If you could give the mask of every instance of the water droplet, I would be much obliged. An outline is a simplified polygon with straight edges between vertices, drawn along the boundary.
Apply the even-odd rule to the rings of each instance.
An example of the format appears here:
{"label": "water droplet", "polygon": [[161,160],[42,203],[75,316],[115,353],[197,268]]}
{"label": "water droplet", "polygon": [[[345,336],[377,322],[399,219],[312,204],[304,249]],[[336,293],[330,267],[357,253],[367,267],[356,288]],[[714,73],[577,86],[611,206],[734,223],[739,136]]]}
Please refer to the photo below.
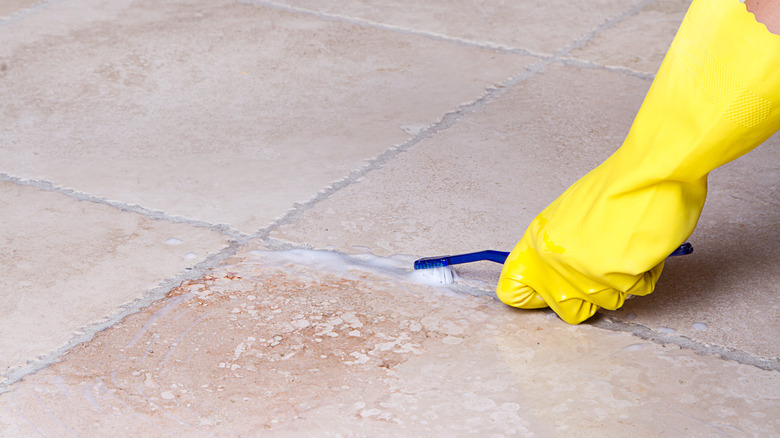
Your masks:
{"label": "water droplet", "polygon": [[657,328],[656,331],[661,334],[668,335],[674,334],[676,331],[677,330],[667,327],[661,326]]}
{"label": "water droplet", "polygon": [[639,351],[647,348],[649,344],[633,344],[627,347],[626,347],[621,350],[623,352],[628,352]]}
{"label": "water droplet", "polygon": [[170,238],[166,240],[165,243],[169,245],[178,245],[183,243],[184,242],[180,239],[176,238]]}
{"label": "water droplet", "polygon": [[708,327],[706,323],[701,322],[697,322],[691,325],[694,330],[702,331],[707,330]]}

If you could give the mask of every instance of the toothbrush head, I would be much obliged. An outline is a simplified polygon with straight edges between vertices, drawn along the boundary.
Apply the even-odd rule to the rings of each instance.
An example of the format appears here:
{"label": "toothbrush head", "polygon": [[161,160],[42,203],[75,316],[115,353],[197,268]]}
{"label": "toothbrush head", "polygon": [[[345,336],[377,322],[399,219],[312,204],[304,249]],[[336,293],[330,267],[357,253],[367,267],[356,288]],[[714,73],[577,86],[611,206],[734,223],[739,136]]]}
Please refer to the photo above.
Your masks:
{"label": "toothbrush head", "polygon": [[415,270],[440,268],[447,267],[450,265],[448,257],[430,257],[417,260],[414,263],[414,268]]}
{"label": "toothbrush head", "polygon": [[454,283],[458,275],[454,271],[451,266],[442,266],[438,267],[418,270],[414,271],[415,277],[427,284],[436,285],[445,285]]}

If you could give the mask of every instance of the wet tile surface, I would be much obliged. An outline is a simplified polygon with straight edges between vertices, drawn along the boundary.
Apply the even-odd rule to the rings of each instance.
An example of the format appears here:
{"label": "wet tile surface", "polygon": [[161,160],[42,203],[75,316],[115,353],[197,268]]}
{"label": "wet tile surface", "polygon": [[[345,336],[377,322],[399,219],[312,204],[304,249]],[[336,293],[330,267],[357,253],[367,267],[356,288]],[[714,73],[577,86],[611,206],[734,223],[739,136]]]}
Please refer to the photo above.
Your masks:
{"label": "wet tile surface", "polygon": [[180,224],[151,220],[138,214],[122,212],[108,206],[74,199],[58,193],[43,192],[35,188],[0,181],[0,203],[3,207],[0,235],[5,256],[0,261],[0,337],[0,375],[65,345],[76,335],[76,331],[120,312],[122,305],[144,297],[148,290],[158,287],[164,280],[171,279],[228,245],[228,238],[216,232]]}
{"label": "wet tile surface", "polygon": [[152,436],[254,436],[277,435],[369,436],[472,435],[554,436],[573,433],[582,436],[667,434],[693,436],[720,434],[731,436],[770,435],[778,432],[777,374],[616,333],[607,336],[596,328],[570,326],[541,312],[514,312],[491,298],[461,296],[412,283],[399,282],[353,266],[341,266],[328,273],[268,252],[238,257],[208,275],[172,290],[168,298],[98,335],[92,342],[69,353],[63,361],[25,380],[0,399],[0,424],[19,434],[124,434]]}
{"label": "wet tile surface", "polygon": [[[343,23],[262,7],[224,1],[161,5],[157,2],[138,2],[118,16],[80,25],[59,36],[39,36],[36,40],[6,48],[0,90],[6,100],[2,108],[7,130],[1,171],[20,177],[47,180],[57,185],[193,219],[227,224],[248,234],[266,226],[286,212],[293,203],[306,201],[320,190],[387,149],[409,140],[408,127],[427,126],[459,105],[480,98],[487,89],[522,71],[532,58],[464,47],[413,35],[399,35],[349,23]],[[5,32],[13,32],[16,24],[5,27]],[[52,9],[36,15],[54,14]]]}

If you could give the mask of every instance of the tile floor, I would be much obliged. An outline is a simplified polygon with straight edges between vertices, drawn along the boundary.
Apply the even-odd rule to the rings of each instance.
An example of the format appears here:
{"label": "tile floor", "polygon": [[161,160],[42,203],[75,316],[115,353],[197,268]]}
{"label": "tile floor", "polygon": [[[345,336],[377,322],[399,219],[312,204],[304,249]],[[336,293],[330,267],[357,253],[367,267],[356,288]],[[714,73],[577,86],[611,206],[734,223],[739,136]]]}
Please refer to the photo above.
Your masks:
{"label": "tile floor", "polygon": [[688,0],[501,2],[320,1],[200,0],[12,0],[0,4],[0,238],[3,243],[0,284],[0,436],[780,436],[780,346],[778,176],[779,137],[711,175],[709,199],[693,241],[695,254],[670,261],[655,293],[571,327],[549,312],[511,310],[492,296],[500,266],[483,262],[459,268],[457,283],[447,287],[427,285],[409,269],[415,257],[489,249],[510,250],[537,212],[620,145],[687,7]]}

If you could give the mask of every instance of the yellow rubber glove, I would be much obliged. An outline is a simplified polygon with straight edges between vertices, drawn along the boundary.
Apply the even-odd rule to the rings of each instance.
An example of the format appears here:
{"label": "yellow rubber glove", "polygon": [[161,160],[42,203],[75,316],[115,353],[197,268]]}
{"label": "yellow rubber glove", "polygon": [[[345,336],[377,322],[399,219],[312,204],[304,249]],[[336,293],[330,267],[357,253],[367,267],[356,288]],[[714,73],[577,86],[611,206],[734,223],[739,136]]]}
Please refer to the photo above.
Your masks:
{"label": "yellow rubber glove", "polygon": [[592,316],[599,308],[616,309],[622,306],[627,294],[644,295],[651,293],[663,267],[663,260],[693,232],[706,199],[708,172],[752,150],[780,128],[780,36],[769,33],[738,0],[694,0],[650,89],[623,145],[608,159],[573,185],[534,219],[525,234],[506,260],[497,288],[498,297],[506,304],[521,308],[540,308],[550,306],[566,323],[577,324]]}

